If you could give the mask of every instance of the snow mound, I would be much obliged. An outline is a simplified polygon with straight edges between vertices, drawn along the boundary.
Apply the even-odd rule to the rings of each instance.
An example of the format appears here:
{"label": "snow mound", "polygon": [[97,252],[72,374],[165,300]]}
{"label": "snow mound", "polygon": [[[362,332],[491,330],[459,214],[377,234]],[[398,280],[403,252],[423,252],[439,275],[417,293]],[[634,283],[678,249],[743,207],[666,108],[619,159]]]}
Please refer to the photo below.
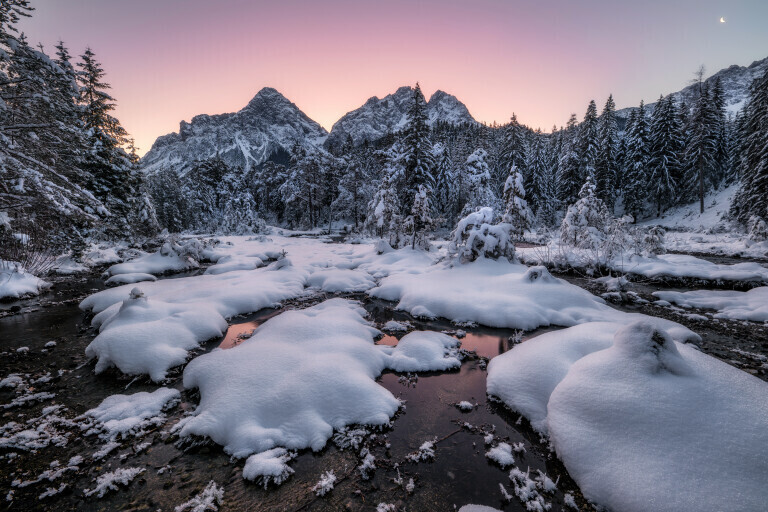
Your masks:
{"label": "snow mound", "polygon": [[366,272],[358,270],[340,269],[325,269],[318,270],[311,274],[308,280],[309,286],[317,288],[323,291],[332,293],[345,292],[361,292],[373,288],[376,284],[372,277]]}
{"label": "snow mound", "polygon": [[685,307],[689,307],[718,310],[714,318],[738,320],[744,320],[756,322],[768,322],[768,287],[757,287],[746,292],[732,291],[697,290],[686,292],[664,291],[652,293],[659,299]]}
{"label": "snow mound", "polygon": [[294,473],[294,470],[287,465],[287,462],[296,456],[296,452],[290,452],[283,448],[274,448],[270,450],[252,455],[247,459],[243,470],[243,478],[247,480],[254,480],[258,479],[263,483],[265,490],[271,481],[279,486]]}
{"label": "snow mound", "polygon": [[195,414],[181,429],[181,436],[196,435],[209,437],[235,457],[243,457],[280,446],[292,450],[305,448],[322,449],[335,430],[351,424],[385,425],[400,406],[398,399],[374,381],[387,365],[387,353],[372,340],[379,333],[365,321],[363,308],[341,299],[333,299],[304,310],[285,312],[267,321],[256,330],[251,338],[228,350],[217,350],[194,359],[184,370],[184,387],[199,388],[201,399]]}
{"label": "snow mound", "polygon": [[139,288],[134,288],[131,297],[123,301],[118,309],[110,308],[97,315],[93,320],[94,325],[100,326],[100,333],[88,346],[85,351],[88,358],[98,358],[95,371],[99,373],[115,365],[124,373],[130,375],[148,374],[155,381],[163,380],[169,368],[185,363],[189,350],[198,347],[200,342],[223,335],[227,328],[227,322],[216,309],[203,303],[189,304],[175,304],[146,298]]}
{"label": "snow mound", "polygon": [[0,260],[0,300],[5,299],[13,299],[28,296],[35,296],[48,289],[53,285],[27,272],[19,266],[13,263]]}
{"label": "snow mound", "polygon": [[99,406],[84,413],[85,417],[91,418],[97,422],[97,430],[102,433],[102,437],[112,439],[136,434],[145,428],[163,421],[162,411],[176,404],[180,399],[180,391],[170,388],[160,388],[153,392],[138,392],[131,395],[112,395],[103,400]]}
{"label": "snow mound", "polygon": [[481,505],[471,504],[467,504],[458,509],[458,512],[502,512],[501,510],[487,506]]}
{"label": "snow mound", "polygon": [[390,332],[406,332],[413,327],[409,322],[400,322],[392,320],[386,322],[382,328],[383,331]]}
{"label": "snow mound", "polygon": [[500,465],[503,468],[514,464],[514,457],[512,454],[512,447],[506,443],[500,443],[495,447],[491,448],[486,454],[486,457]]}
{"label": "snow mound", "polygon": [[167,243],[158,252],[150,254],[144,254],[130,261],[113,265],[106,270],[106,273],[111,276],[122,274],[142,273],[155,274],[161,274],[171,272],[177,272],[200,267],[197,260],[183,251],[180,251],[178,246]]}
{"label": "snow mound", "polygon": [[442,371],[461,367],[461,363],[456,354],[460,341],[455,338],[438,332],[428,331],[414,331],[404,336],[398,343],[392,352],[388,367],[398,372]]}
{"label": "snow mound", "polygon": [[156,281],[157,279],[154,275],[145,273],[126,273],[124,274],[120,274],[114,275],[106,280],[106,284],[109,285],[133,284],[135,283],[147,281]]}
{"label": "snow mound", "polygon": [[[533,428],[543,434],[548,434],[547,417],[547,406],[550,395],[567,374],[573,364],[588,354],[608,348],[613,344],[614,335],[626,324],[609,322],[590,322],[566,329],[547,333],[515,346],[509,351],[491,360],[488,366],[487,393],[500,399],[510,408],[524,415],[530,422]],[[639,317],[670,333],[674,339],[682,342],[700,339],[695,334],[673,322],[655,317]]]}
{"label": "snow mound", "polygon": [[589,324],[546,334],[522,344],[493,360],[489,366],[488,391],[525,415],[539,432],[548,432],[556,452],[587,498],[608,509],[628,511],[655,510],[749,511],[761,509],[768,500],[768,489],[765,485],[768,466],[768,387],[764,382],[688,346],[676,343],[659,325],[644,321],[618,328],[609,324]]}

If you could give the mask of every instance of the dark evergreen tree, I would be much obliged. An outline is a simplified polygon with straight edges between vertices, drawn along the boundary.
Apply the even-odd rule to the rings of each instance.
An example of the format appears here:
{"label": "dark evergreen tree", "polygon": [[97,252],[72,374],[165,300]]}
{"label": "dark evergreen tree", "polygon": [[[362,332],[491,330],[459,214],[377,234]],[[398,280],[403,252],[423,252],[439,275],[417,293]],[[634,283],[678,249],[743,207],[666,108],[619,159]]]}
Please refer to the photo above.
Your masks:
{"label": "dark evergreen tree", "polygon": [[657,103],[651,117],[650,136],[649,135],[650,149],[648,167],[648,191],[656,204],[656,212],[659,217],[675,198],[677,183],[681,168],[680,157],[682,147],[682,135],[676,110],[671,96],[665,99],[661,97]]}
{"label": "dark evergreen tree", "polygon": [[624,207],[624,213],[630,215],[636,220],[642,215],[647,197],[648,197],[647,188],[648,181],[647,168],[649,157],[648,127],[644,104],[641,100],[639,108],[632,118],[627,135],[627,145],[625,162]]}
{"label": "dark evergreen tree", "polygon": [[741,140],[739,148],[740,152],[739,165],[740,177],[740,187],[734,199],[732,206],[732,213],[737,219],[746,224],[752,218],[768,222],[768,70],[752,82],[749,89],[750,95],[749,100],[744,110],[743,118],[739,135]]}
{"label": "dark evergreen tree", "polygon": [[594,178],[596,174],[595,168],[599,150],[598,139],[598,121],[595,101],[593,99],[589,104],[583,121],[578,130],[578,139],[579,173],[582,179],[590,174]]}
{"label": "dark evergreen tree", "polygon": [[575,114],[572,114],[569,120],[565,130],[562,134],[562,145],[559,154],[559,173],[557,177],[558,187],[558,198],[564,204],[572,204],[576,201],[583,182],[580,176],[580,162],[578,152],[578,128]]}
{"label": "dark evergreen tree", "polygon": [[615,192],[619,169],[618,161],[619,139],[618,128],[615,113],[615,104],[611,94],[610,95],[598,120],[597,136],[598,140],[598,150],[595,165],[596,196],[605,203],[609,211],[613,211],[615,200]]}
{"label": "dark evergreen tree", "polygon": [[706,82],[700,82],[700,93],[692,111],[687,128],[688,139],[684,157],[684,173],[682,187],[683,197],[689,199],[698,198],[700,205],[700,212],[704,213],[704,198],[712,179],[716,164],[717,146],[717,119],[711,103],[711,96]]}
{"label": "dark evergreen tree", "polygon": [[412,199],[417,192],[419,185],[423,185],[431,192],[434,187],[434,179],[433,174],[434,162],[432,157],[430,137],[426,114],[426,103],[418,82],[413,90],[412,102],[406,114],[406,125],[402,133],[401,155],[398,157],[403,168],[402,177],[399,188],[400,192],[401,204],[410,206]]}

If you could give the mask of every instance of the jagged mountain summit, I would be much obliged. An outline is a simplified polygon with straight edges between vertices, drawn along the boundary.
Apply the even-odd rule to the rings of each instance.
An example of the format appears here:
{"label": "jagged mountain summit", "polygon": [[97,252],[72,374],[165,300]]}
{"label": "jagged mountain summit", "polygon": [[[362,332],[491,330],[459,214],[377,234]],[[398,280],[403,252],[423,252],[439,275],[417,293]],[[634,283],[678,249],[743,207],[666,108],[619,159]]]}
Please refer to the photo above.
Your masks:
{"label": "jagged mountain summit", "polygon": [[146,172],[152,173],[164,169],[171,169],[183,173],[193,162],[219,156],[230,166],[247,168],[256,167],[275,155],[288,152],[296,141],[306,145],[321,146],[328,134],[324,128],[305,114],[294,104],[273,88],[265,87],[239,112],[214,115],[197,115],[188,123],[181,120],[179,132],[159,137],[142,160],[142,166]]}
{"label": "jagged mountain summit", "polygon": [[[402,86],[393,93],[382,98],[372,97],[361,107],[346,114],[334,124],[326,142],[327,147],[337,146],[344,143],[349,135],[353,142],[356,146],[366,141],[372,142],[390,133],[395,132],[403,128],[406,120],[406,113],[412,100],[413,88],[406,86]],[[454,96],[438,89],[431,97],[427,103],[427,119],[430,126],[440,121],[455,124],[477,124],[465,105]]]}
{"label": "jagged mountain summit", "polygon": [[[703,81],[711,88],[714,84],[716,79],[720,78],[723,89],[726,109],[729,113],[734,114],[742,109],[749,96],[749,87],[753,80],[762,74],[768,67],[768,57],[754,62],[748,66],[731,65],[730,67],[722,69]],[[692,83],[679,91],[669,94],[678,102],[684,100],[689,107],[694,104],[698,95],[698,83]],[[619,117],[626,118],[635,107],[621,109],[616,112]],[[656,102],[646,104],[648,114],[652,113]]]}

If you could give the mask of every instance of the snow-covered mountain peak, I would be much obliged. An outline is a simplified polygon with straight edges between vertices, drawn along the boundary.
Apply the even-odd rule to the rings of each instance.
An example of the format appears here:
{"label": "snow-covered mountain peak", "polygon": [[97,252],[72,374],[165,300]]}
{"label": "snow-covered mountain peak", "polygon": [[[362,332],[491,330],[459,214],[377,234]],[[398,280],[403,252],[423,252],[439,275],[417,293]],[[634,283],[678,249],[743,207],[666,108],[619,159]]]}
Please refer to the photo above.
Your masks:
{"label": "snow-covered mountain peak", "polygon": [[142,160],[142,165],[148,173],[168,168],[182,173],[196,161],[210,158],[218,155],[230,166],[249,167],[258,166],[277,153],[289,151],[296,141],[317,147],[323,143],[327,134],[326,130],[306,115],[294,104],[274,88],[266,87],[258,92],[243,109],[235,113],[212,115],[203,114],[194,116],[190,122],[181,121],[179,132],[159,137]]}
{"label": "snow-covered mountain peak", "polygon": [[[374,141],[390,133],[396,132],[404,127],[406,120],[406,114],[412,100],[413,89],[408,86],[401,86],[393,93],[381,98],[375,96],[368,99],[361,107],[346,114],[333,125],[326,144],[332,146],[343,143],[350,136],[354,144],[360,144],[365,141]],[[427,114],[428,124],[432,125],[438,122],[447,122],[452,124],[477,123],[471,115],[465,105],[455,97],[443,91],[437,90],[427,103]]]}

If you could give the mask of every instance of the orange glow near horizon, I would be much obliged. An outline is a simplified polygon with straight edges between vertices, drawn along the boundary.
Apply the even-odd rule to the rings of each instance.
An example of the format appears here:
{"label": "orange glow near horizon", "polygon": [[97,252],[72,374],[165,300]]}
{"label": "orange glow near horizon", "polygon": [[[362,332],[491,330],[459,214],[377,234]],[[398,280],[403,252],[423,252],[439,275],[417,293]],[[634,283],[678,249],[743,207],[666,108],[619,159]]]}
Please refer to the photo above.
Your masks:
{"label": "orange glow near horizon", "polygon": [[[359,107],[372,95],[381,97],[419,81],[427,98],[438,88],[458,97],[478,121],[505,123],[514,111],[520,122],[545,131],[564,124],[573,111],[581,119],[591,98],[601,106],[612,92],[620,109],[682,88],[698,66],[704,63],[710,73],[733,63],[744,65],[766,56],[768,33],[758,25],[768,17],[768,2],[752,1],[735,2],[725,14],[716,0],[682,2],[675,6],[656,0],[634,6],[599,0],[541,2],[489,0],[402,0],[392,1],[348,0],[263,2],[182,0],[115,2],[92,0],[32,0],[37,11],[20,25],[31,41],[42,41],[48,52],[60,37],[76,56],[89,44],[103,65],[118,105],[116,114],[144,154],[158,136],[178,130],[179,122],[203,113],[212,114],[238,111],[264,86],[274,87],[327,130],[345,113]],[[655,15],[655,9],[665,9],[665,16]],[[726,14],[728,24],[718,22]]]}

